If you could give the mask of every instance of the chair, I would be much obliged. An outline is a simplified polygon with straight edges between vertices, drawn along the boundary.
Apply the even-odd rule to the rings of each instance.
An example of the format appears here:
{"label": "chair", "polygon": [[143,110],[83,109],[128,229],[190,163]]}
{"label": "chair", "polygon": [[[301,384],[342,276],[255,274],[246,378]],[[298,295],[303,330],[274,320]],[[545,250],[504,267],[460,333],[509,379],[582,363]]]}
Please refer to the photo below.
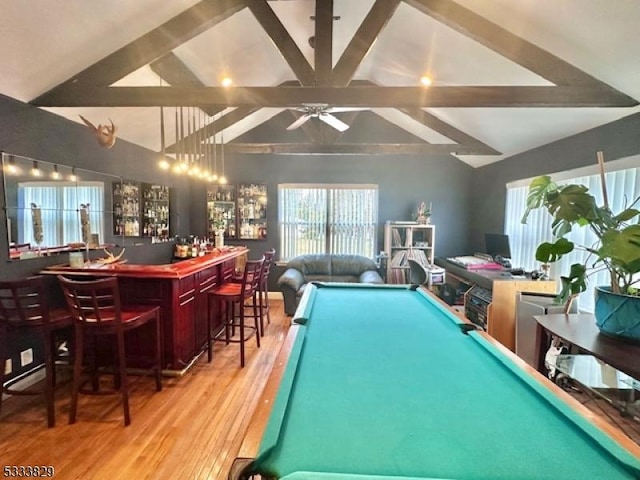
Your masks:
{"label": "chair", "polygon": [[[231,342],[240,344],[240,353],[241,367],[245,366],[245,341],[254,333],[258,347],[260,347],[260,323],[259,302],[256,297],[260,286],[260,281],[264,260],[264,256],[258,260],[250,260],[246,262],[241,283],[228,282],[208,291],[209,304],[207,309],[208,313],[208,361],[210,362],[213,356],[212,343],[216,338],[212,337],[212,323],[210,301],[217,302],[217,312],[221,312],[224,317],[224,324],[225,340],[227,344]],[[248,307],[252,308],[253,314],[248,315],[255,320],[253,327],[245,325],[245,305],[248,300],[252,300]],[[230,329],[235,330],[235,326],[239,327],[239,339],[230,338]],[[248,336],[244,333],[248,327],[250,331]],[[239,313],[234,313],[237,306]]]}
{"label": "chair", "polygon": [[422,264],[415,260],[411,259],[407,259],[409,267],[409,283],[419,285],[424,285],[428,284],[429,278],[429,272]]}
{"label": "chair", "polygon": [[[272,248],[263,254],[265,260],[263,266],[260,276],[259,287],[254,297],[253,301],[258,302],[260,321],[260,335],[264,337],[264,318],[267,317],[267,324],[270,324],[270,315],[268,297],[268,279],[275,254],[275,249]],[[242,274],[234,277],[230,280],[236,283],[242,283]],[[253,305],[249,303],[248,307],[252,307]]]}
{"label": "chair", "polygon": [[270,324],[270,317],[268,295],[268,279],[275,255],[276,249],[272,248],[264,253],[264,259],[265,259],[262,271],[259,290],[260,322],[260,331],[262,336],[264,336],[264,318],[266,314],[267,324]]}
{"label": "chair", "polygon": [[58,276],[68,305],[74,319],[76,338],[72,396],[69,423],[73,424],[76,420],[78,396],[80,392],[91,394],[105,394],[98,387],[98,372],[96,368],[95,351],[89,350],[91,357],[91,372],[92,390],[83,390],[82,372],[84,345],[86,340],[94,348],[98,336],[112,336],[116,343],[115,358],[115,389],[106,393],[121,393],[125,426],[130,425],[130,416],[128,399],[129,393],[129,386],[126,373],[125,332],[141,327],[150,322],[154,322],[154,357],[152,369],[155,375],[156,391],[162,391],[161,372],[161,340],[160,307],[145,305],[121,306],[117,277],[87,281],[77,281]]}
{"label": "chair", "polygon": [[[67,308],[50,309],[45,294],[43,276],[34,276],[26,279],[11,281],[0,281],[0,387],[0,408],[2,401],[1,397],[3,392],[14,395],[27,395],[44,394],[47,411],[47,419],[48,427],[53,427],[55,423],[54,392],[56,381],[55,363],[57,350],[56,341],[56,335],[64,329],[72,326],[72,318]],[[32,332],[39,337],[44,347],[45,386],[43,391],[23,390],[13,390],[10,385],[16,380],[9,381],[7,386],[3,385],[8,352],[7,341],[9,334],[18,331]]]}

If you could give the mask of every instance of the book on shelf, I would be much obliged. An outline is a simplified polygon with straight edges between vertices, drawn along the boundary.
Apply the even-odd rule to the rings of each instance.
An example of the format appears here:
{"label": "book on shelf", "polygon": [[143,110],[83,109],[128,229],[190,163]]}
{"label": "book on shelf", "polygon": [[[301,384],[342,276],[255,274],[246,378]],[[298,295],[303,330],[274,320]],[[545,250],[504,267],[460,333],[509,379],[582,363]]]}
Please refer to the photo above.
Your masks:
{"label": "book on shelf", "polygon": [[417,249],[414,249],[407,251],[407,258],[409,258],[416,261],[422,265],[426,267],[430,267],[430,263],[424,251],[422,250]]}
{"label": "book on shelf", "polygon": [[402,244],[402,240],[400,234],[397,229],[392,229],[392,245],[395,247],[400,247]]}
{"label": "book on shelf", "polygon": [[407,251],[403,250],[398,250],[400,251],[395,252],[392,257],[391,260],[391,267],[396,267],[394,268],[403,267],[407,265],[406,259],[407,257]]}

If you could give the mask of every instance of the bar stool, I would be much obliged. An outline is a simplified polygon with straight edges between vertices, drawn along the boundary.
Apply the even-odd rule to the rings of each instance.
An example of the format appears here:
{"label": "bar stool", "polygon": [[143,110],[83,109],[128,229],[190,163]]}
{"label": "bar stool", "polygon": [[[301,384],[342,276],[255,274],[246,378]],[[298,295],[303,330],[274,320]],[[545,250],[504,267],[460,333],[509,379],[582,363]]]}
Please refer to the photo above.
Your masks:
{"label": "bar stool", "polygon": [[[268,278],[275,254],[275,249],[272,248],[263,254],[265,260],[260,275],[259,286],[251,302],[256,302],[259,309],[260,325],[260,335],[264,337],[264,319],[266,314],[268,324],[270,324],[270,318],[268,298]],[[233,276],[231,281],[237,283],[241,283],[243,279],[243,275]],[[249,307],[253,307],[253,303],[246,305]]]}
{"label": "bar stool", "polygon": [[[250,260],[246,262],[241,283],[227,282],[208,291],[208,302],[213,301],[217,303],[217,312],[223,312],[224,319],[225,343],[240,343],[240,353],[241,367],[245,366],[245,342],[251,335],[255,334],[258,348],[260,347],[259,304],[255,299],[260,283],[260,277],[264,261],[264,257],[258,260]],[[213,356],[212,343],[216,338],[212,336],[212,322],[210,305],[208,305],[208,361],[210,362]],[[248,299],[253,301],[247,306],[252,307],[253,313],[247,316],[254,318],[254,326],[245,326],[245,304]],[[230,339],[230,329],[235,330],[235,326],[239,327],[239,339]],[[239,313],[234,313],[237,306]],[[249,335],[244,331],[249,328]]]}
{"label": "bar stool", "polygon": [[[152,368],[155,376],[156,390],[162,391],[161,374],[161,337],[160,310],[159,306],[141,305],[121,307],[117,278],[113,277],[90,281],[77,281],[58,276],[61,285],[75,324],[76,339],[72,397],[69,420],[69,424],[74,424],[76,420],[78,393],[94,394],[121,393],[125,426],[130,425],[130,416],[128,399],[129,393],[129,384],[126,373],[125,332],[153,322],[154,340],[154,358]],[[101,336],[110,336],[115,338],[117,363],[114,374],[116,380],[114,389],[106,392],[98,388],[98,373],[95,363],[95,352],[90,352],[92,356],[91,374],[92,390],[83,389],[82,370],[84,346],[85,339],[95,346],[95,340]]]}
{"label": "bar stool", "polygon": [[[65,329],[71,330],[72,320],[70,312],[65,308],[49,309],[42,276],[34,276],[26,279],[11,281],[0,281],[0,388],[0,408],[2,403],[2,393],[14,395],[31,395],[44,394],[47,411],[47,423],[49,428],[55,426],[54,391],[56,383],[56,377],[55,364],[57,355],[56,336]],[[32,333],[38,336],[44,348],[45,386],[43,391],[23,390],[15,390],[10,387],[16,380],[12,380],[4,387],[4,382],[6,363],[8,353],[7,340],[10,333],[20,331]]]}
{"label": "bar stool", "polygon": [[270,324],[270,312],[268,297],[268,279],[275,255],[276,250],[272,248],[264,253],[265,260],[261,276],[259,289],[260,315],[260,327],[261,335],[264,336],[264,317],[266,316],[267,320],[267,324]]}

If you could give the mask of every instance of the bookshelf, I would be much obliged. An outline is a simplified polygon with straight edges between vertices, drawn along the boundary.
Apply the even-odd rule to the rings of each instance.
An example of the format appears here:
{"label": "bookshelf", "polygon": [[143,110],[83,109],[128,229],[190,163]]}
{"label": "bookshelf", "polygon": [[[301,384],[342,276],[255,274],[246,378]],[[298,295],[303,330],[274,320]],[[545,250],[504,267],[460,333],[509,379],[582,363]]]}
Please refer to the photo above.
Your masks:
{"label": "bookshelf", "polygon": [[409,283],[409,270],[408,259],[413,259],[427,267],[432,267],[434,260],[435,244],[435,226],[430,224],[420,224],[413,222],[396,222],[386,221],[384,232],[384,249],[388,258],[387,267],[387,282],[397,284]]}

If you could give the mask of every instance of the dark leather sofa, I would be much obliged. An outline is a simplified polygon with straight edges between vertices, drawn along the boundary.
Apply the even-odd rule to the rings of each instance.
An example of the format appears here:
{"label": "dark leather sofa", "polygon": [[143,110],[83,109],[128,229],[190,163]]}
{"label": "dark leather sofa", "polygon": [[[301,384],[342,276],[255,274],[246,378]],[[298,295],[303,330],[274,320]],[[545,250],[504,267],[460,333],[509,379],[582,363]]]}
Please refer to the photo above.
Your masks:
{"label": "dark leather sofa", "polygon": [[290,316],[294,314],[301,296],[307,284],[313,281],[384,284],[384,282],[377,270],[377,265],[372,259],[358,255],[309,254],[296,257],[290,260],[285,271],[278,279],[278,285],[283,294],[285,313]]}

